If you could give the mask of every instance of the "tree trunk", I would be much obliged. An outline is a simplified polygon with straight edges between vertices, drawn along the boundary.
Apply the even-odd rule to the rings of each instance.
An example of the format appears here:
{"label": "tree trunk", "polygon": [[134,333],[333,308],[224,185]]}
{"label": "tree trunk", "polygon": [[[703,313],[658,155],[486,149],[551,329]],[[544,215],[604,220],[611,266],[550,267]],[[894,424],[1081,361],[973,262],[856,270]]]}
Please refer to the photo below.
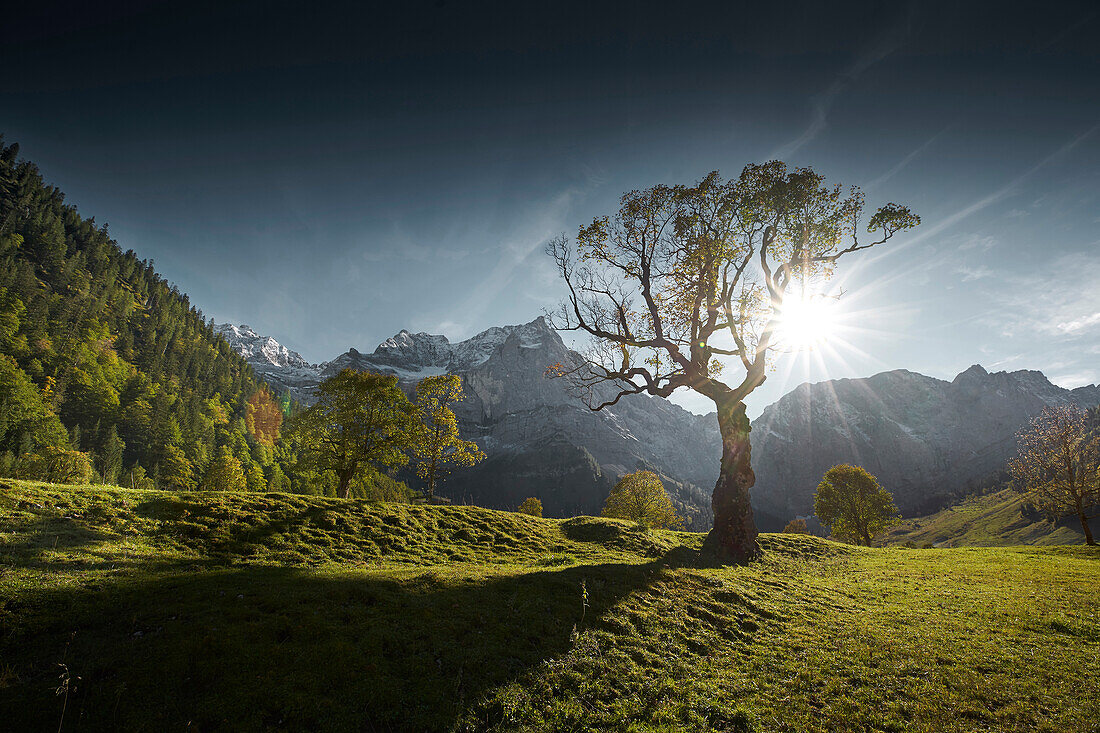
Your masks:
{"label": "tree trunk", "polygon": [[1079,511],[1078,514],[1081,524],[1086,542],[1087,545],[1093,546],[1097,545],[1095,541],[1088,523],[1088,519],[1083,511]]}
{"label": "tree trunk", "polygon": [[741,560],[755,557],[759,552],[757,541],[758,532],[753,517],[749,491],[756,481],[750,459],[751,449],[749,437],[750,427],[744,402],[732,401],[717,404],[718,421],[723,444],[721,471],[712,496],[712,507],[714,515],[714,533],[719,548],[732,559]]}
{"label": "tree trunk", "polygon": [[343,499],[347,499],[349,495],[350,482],[354,474],[354,469],[340,471],[338,474],[339,482],[337,490],[337,496]]}

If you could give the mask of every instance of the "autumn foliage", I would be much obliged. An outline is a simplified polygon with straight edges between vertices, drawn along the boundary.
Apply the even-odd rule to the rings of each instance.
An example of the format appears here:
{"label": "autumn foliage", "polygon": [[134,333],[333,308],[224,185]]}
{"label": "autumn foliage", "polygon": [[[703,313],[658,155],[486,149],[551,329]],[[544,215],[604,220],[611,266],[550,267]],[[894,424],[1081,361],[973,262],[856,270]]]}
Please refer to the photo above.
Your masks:
{"label": "autumn foliage", "polygon": [[247,430],[257,441],[271,447],[278,440],[283,418],[283,410],[279,403],[274,400],[267,388],[255,391],[246,404],[245,422]]}
{"label": "autumn foliage", "polygon": [[1087,413],[1075,406],[1046,407],[1018,436],[1018,455],[1010,464],[1010,470],[1017,484],[1034,506],[1054,516],[1075,515],[1079,519],[1087,544],[1096,545],[1088,521],[1089,511],[1100,504],[1100,436],[1089,430]]}
{"label": "autumn foliage", "polygon": [[527,497],[519,506],[516,511],[519,513],[526,514],[532,516],[539,517],[543,517],[543,507],[542,503],[538,498],[532,497]]}
{"label": "autumn foliage", "polygon": [[606,501],[602,516],[629,520],[648,528],[660,528],[677,529],[683,526],[683,519],[677,515],[660,479],[655,472],[646,470],[640,470],[625,475],[612,489]]}

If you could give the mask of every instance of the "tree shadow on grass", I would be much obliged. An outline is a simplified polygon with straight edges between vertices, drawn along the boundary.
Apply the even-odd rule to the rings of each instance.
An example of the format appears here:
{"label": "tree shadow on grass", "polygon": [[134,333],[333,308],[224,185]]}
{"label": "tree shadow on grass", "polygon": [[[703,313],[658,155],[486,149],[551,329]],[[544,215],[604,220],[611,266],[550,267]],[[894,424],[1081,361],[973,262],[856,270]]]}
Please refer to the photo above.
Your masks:
{"label": "tree shadow on grass", "polygon": [[[298,531],[307,526],[332,528],[334,511],[327,507],[280,497],[249,512],[235,511],[229,507],[205,500],[201,494],[188,494],[175,497],[160,497],[143,502],[135,507],[135,514],[158,522],[157,527],[151,531],[153,535],[169,538],[187,546],[195,546],[213,553],[247,555],[250,546],[263,544],[274,535]],[[259,493],[255,500],[261,502],[268,497]]]}
{"label": "tree shadow on grass", "polygon": [[608,563],[485,578],[436,567],[386,575],[376,572],[332,572],[280,567],[229,568],[200,573],[162,573],[85,588],[53,590],[39,594],[42,613],[19,616],[19,624],[0,637],[0,657],[11,674],[0,690],[0,715],[18,731],[56,728],[64,696],[55,695],[61,662],[78,681],[68,695],[65,730],[446,730],[487,692],[570,650],[574,630],[595,621],[632,591],[644,589],[664,566],[692,559],[679,553],[641,565]]}
{"label": "tree shadow on grass", "polygon": [[89,547],[106,539],[107,535],[100,531],[87,527],[81,520],[71,517],[48,515],[37,515],[10,521],[3,530],[10,536],[0,547],[0,551],[18,564],[32,563],[41,559],[46,553],[56,550],[68,550]]}

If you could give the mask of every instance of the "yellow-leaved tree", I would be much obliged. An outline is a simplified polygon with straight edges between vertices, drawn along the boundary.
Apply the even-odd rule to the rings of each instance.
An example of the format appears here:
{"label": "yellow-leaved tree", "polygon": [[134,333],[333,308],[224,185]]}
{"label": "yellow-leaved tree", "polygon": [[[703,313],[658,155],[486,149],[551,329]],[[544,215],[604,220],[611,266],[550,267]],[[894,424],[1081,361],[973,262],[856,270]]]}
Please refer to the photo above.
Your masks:
{"label": "yellow-leaved tree", "polygon": [[543,513],[543,508],[542,503],[537,497],[528,497],[517,508],[516,512],[538,517],[542,517]]}
{"label": "yellow-leaved tree", "polygon": [[648,528],[662,528],[677,529],[683,526],[683,519],[677,515],[660,479],[655,472],[645,470],[640,470],[625,475],[612,489],[606,501],[602,516],[630,520]]}
{"label": "yellow-leaved tree", "polygon": [[426,482],[429,499],[433,498],[437,487],[453,466],[470,467],[484,459],[485,455],[475,442],[461,439],[456,418],[451,406],[463,399],[461,379],[458,375],[446,374],[424,378],[418,382],[415,392],[415,404],[422,424],[412,435],[412,455],[416,464],[417,475]]}

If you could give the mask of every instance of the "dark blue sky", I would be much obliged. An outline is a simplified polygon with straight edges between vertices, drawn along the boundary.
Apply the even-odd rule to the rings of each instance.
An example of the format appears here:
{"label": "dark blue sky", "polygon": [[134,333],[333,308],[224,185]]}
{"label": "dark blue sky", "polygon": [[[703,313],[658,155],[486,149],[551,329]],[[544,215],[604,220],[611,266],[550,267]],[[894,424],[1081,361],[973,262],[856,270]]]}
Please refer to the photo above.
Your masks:
{"label": "dark blue sky", "polygon": [[804,379],[861,376],[897,366],[947,378],[974,362],[996,369],[1038,368],[1067,386],[1100,380],[1100,13],[1094,2],[991,3],[725,4],[467,3],[436,1],[391,4],[254,3],[26,4],[4,17],[0,62],[0,130],[87,214],[107,223],[122,247],[136,249],[217,321],[245,322],[319,362],[353,346],[365,351],[403,327],[463,338],[489,326],[531,320],[560,297],[560,286],[542,250],[545,239],[612,210],[624,189],[691,181],[716,168],[733,177],[745,163],[777,158],[819,169],[833,180],[865,186],[871,206],[894,200],[910,204],[925,221],[909,238],[842,268],[844,344],[811,357],[786,356],[750,406],[753,413]]}

